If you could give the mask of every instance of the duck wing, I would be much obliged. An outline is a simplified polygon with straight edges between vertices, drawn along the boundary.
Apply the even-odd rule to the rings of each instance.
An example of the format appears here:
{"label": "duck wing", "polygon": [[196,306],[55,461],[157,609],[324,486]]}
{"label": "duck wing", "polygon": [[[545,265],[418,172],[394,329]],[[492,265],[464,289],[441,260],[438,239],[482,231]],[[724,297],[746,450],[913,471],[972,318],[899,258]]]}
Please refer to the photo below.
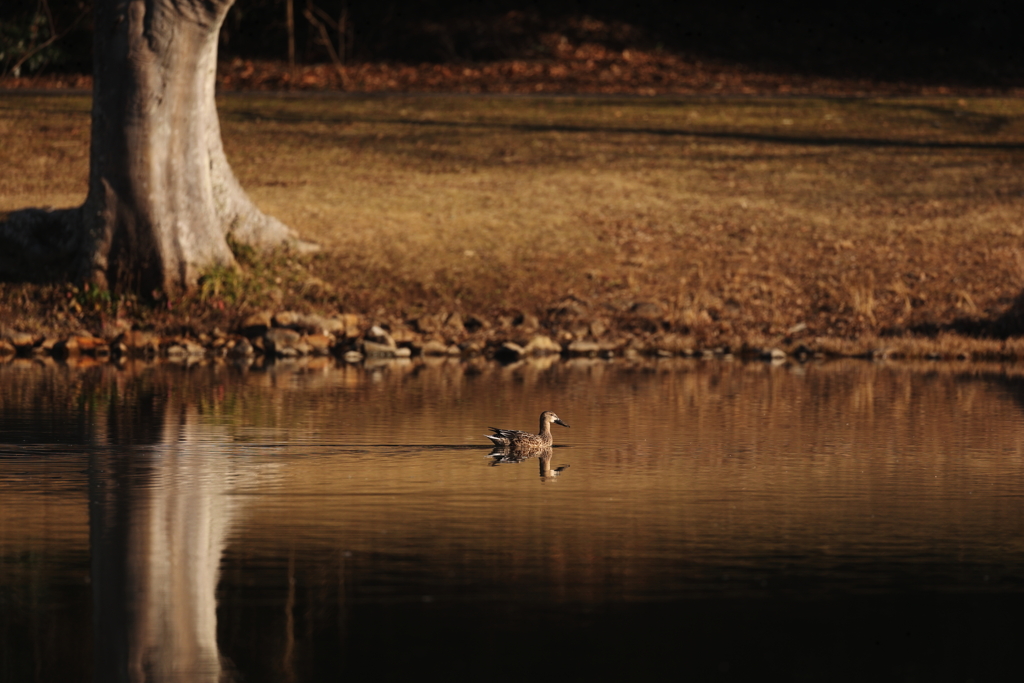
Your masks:
{"label": "duck wing", "polygon": [[522,437],[526,433],[518,430],[511,430],[489,427],[489,429],[495,434],[491,435],[484,435],[495,444],[503,445],[507,445]]}

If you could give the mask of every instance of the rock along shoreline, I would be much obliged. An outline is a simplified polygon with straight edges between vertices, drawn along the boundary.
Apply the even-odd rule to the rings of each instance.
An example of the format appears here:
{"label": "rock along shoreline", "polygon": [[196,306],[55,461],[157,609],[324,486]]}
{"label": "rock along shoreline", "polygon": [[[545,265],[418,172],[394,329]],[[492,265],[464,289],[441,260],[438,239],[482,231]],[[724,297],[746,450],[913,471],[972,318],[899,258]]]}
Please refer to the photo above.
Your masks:
{"label": "rock along shoreline", "polygon": [[506,363],[532,358],[559,356],[569,358],[601,358],[684,357],[709,358],[731,356],[780,362],[792,357],[800,361],[827,355],[801,345],[788,351],[778,347],[733,349],[725,346],[707,349],[689,347],[684,337],[669,334],[647,339],[628,332],[619,333],[585,326],[575,334],[563,332],[560,338],[553,338],[529,315],[524,319],[499,321],[499,326],[474,317],[464,318],[458,314],[420,318],[410,323],[375,323],[358,314],[321,315],[282,311],[254,313],[243,320],[237,329],[228,333],[218,328],[199,334],[166,334],[138,329],[121,329],[112,334],[99,335],[86,331],[54,336],[40,333],[0,330],[0,363],[18,358],[48,357],[57,360],[87,358],[97,362],[118,362],[123,359],[166,360],[173,362],[194,362],[207,359],[258,360],[262,362],[313,357],[334,357],[352,365],[374,360],[426,357],[462,359],[479,358]]}

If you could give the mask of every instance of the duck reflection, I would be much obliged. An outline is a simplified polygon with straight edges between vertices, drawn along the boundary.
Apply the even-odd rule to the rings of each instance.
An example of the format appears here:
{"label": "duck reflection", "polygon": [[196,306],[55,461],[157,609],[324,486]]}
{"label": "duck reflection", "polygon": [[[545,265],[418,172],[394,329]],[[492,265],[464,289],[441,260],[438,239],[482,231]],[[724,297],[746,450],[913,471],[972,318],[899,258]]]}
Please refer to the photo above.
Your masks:
{"label": "duck reflection", "polygon": [[570,466],[562,465],[553,468],[551,465],[553,450],[550,446],[546,447],[525,448],[499,447],[494,448],[488,455],[491,460],[490,466],[495,466],[503,464],[517,464],[537,457],[539,468],[539,473],[542,481],[552,481]]}

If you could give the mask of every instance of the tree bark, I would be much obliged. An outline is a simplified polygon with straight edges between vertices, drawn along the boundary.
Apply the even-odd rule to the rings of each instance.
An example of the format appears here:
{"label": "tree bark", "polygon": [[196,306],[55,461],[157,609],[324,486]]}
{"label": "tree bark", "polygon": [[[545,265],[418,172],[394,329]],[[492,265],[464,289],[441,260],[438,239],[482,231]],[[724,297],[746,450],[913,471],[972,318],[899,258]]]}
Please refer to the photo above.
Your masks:
{"label": "tree bark", "polygon": [[300,242],[286,226],[257,209],[239,185],[224,154],[215,102],[215,77],[219,29],[233,0],[97,0],[95,7],[94,73],[89,190],[85,203],[77,209],[58,211],[27,210],[11,215],[6,226],[0,226],[0,247],[6,247],[0,270],[12,275],[38,274],[42,268],[117,291],[168,292],[193,286],[206,269],[235,262],[226,238],[258,247]]}

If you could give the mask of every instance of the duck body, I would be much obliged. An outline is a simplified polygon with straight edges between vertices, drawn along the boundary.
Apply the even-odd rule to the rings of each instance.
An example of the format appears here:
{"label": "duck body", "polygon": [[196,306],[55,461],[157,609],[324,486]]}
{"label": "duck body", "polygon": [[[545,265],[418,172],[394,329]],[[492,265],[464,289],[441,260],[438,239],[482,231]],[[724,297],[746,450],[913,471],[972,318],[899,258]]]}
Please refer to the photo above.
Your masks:
{"label": "duck body", "polygon": [[553,442],[550,425],[554,423],[568,428],[569,426],[560,420],[556,414],[550,411],[545,411],[540,416],[539,432],[535,434],[528,432],[516,430],[510,430],[490,427],[493,434],[485,436],[497,446],[522,450],[550,448]]}

